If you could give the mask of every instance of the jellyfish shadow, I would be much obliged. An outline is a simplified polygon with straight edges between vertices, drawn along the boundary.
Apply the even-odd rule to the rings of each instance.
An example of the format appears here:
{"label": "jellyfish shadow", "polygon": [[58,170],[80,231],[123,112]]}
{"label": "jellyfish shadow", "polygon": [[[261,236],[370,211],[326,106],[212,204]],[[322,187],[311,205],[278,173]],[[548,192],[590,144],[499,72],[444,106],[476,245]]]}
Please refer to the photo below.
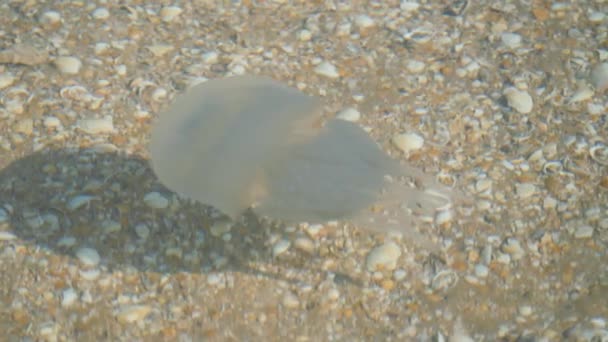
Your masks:
{"label": "jellyfish shadow", "polygon": [[[299,282],[272,267],[258,267],[271,264],[294,269],[302,269],[324,272],[312,266],[315,256],[294,252],[278,258],[273,257],[269,236],[286,233],[280,225],[261,218],[249,211],[222,234],[212,234],[210,228],[218,219],[217,210],[199,203],[182,199],[159,183],[147,161],[140,156],[121,153],[86,150],[52,150],[36,153],[15,161],[0,171],[0,204],[9,214],[9,229],[27,244],[32,244],[58,254],[67,255],[74,258],[77,250],[83,247],[95,248],[101,256],[100,266],[110,271],[132,268],[144,272],[174,273],[178,272],[199,273],[234,271],[291,282]],[[166,207],[160,202],[151,205],[143,199],[151,192],[157,192],[169,201]],[[336,281],[361,286],[361,281],[336,271]]]}

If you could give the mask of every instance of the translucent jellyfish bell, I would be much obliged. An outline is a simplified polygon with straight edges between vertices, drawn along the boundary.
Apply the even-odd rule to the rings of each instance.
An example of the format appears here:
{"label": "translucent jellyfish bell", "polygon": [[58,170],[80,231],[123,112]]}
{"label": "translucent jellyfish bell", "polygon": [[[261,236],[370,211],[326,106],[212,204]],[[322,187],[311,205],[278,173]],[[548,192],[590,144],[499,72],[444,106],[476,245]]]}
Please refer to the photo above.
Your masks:
{"label": "translucent jellyfish bell", "polygon": [[[171,107],[160,116],[153,129],[150,148],[153,169],[162,183],[179,194],[215,207],[234,219],[249,207],[261,215],[292,222],[322,222],[330,220],[347,219],[366,228],[381,230],[403,230],[404,225],[408,228],[413,213],[432,214],[435,209],[448,205],[450,191],[413,167],[402,165],[388,157],[357,124],[335,119],[322,124],[322,108],[319,100],[265,77],[239,76],[206,82],[192,88],[185,94],[176,98]],[[396,178],[404,176],[415,178],[419,184],[418,189],[395,182],[387,182],[387,175]],[[373,205],[383,210],[369,210]],[[389,211],[394,214],[390,219],[386,215]]]}

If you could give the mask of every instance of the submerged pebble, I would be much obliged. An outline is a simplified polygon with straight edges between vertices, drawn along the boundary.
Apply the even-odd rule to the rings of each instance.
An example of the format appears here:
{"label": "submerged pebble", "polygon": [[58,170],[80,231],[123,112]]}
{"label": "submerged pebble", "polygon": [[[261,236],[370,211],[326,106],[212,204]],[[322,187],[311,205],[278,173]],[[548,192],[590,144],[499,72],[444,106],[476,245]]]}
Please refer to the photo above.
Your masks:
{"label": "submerged pebble", "polygon": [[531,112],[533,108],[533,101],[531,96],[525,91],[516,89],[517,88],[510,87],[505,90],[504,94],[510,107],[516,111],[522,114],[526,114]]}
{"label": "submerged pebble", "polygon": [[367,270],[371,272],[380,271],[391,271],[395,269],[397,265],[398,260],[401,255],[401,249],[396,243],[391,241],[376,247],[370,251],[366,259],[366,266]]}
{"label": "submerged pebble", "polygon": [[73,75],[78,74],[82,66],[82,62],[77,57],[67,56],[62,56],[56,58],[53,63],[61,73]]}
{"label": "submerged pebble", "polygon": [[322,62],[314,68],[314,72],[319,75],[322,76],[332,79],[336,79],[340,77],[340,75],[336,66],[326,61]]}
{"label": "submerged pebble", "polygon": [[86,247],[82,247],[76,251],[76,257],[86,266],[88,266],[93,267],[98,265],[100,261],[100,256],[96,250],[92,248]]}
{"label": "submerged pebble", "polygon": [[393,144],[399,149],[406,154],[413,151],[417,150],[423,147],[424,143],[424,138],[416,133],[402,133],[394,136],[392,139]]}

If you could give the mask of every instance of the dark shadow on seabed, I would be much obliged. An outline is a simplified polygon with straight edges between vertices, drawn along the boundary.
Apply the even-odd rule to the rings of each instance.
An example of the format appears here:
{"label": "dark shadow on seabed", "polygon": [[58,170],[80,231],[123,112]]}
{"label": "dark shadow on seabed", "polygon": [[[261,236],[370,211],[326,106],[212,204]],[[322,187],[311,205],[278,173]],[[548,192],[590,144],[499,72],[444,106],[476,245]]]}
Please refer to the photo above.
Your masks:
{"label": "dark shadow on seabed", "polygon": [[[215,271],[236,271],[294,282],[299,280],[265,270],[258,270],[256,266],[272,263],[294,269],[312,269],[307,265],[314,256],[302,255],[273,258],[268,242],[270,233],[281,233],[280,227],[266,222],[249,212],[230,229],[231,239],[226,241],[209,233],[214,220],[213,209],[198,203],[181,200],[159,183],[147,161],[139,156],[85,151],[52,150],[36,153],[14,162],[0,171],[0,205],[9,210],[9,227],[19,238],[57,253],[73,256],[80,247],[96,248],[101,257],[100,265],[110,271],[125,269],[132,267],[140,271],[166,273],[182,272],[201,273]],[[158,191],[170,200],[166,209],[153,209],[144,203],[144,196],[151,191]],[[338,273],[336,279],[349,284],[359,285],[360,281]],[[134,228],[144,224],[150,235],[144,239]],[[76,208],[70,206],[78,196],[86,202]]]}

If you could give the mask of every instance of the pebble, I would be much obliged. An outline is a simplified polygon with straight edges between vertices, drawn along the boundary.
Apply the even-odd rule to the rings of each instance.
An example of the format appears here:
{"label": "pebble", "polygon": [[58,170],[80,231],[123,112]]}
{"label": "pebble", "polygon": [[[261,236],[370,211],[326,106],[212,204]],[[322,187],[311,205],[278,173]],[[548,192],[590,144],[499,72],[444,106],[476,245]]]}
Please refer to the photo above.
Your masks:
{"label": "pebble", "polygon": [[297,296],[291,292],[287,292],[283,297],[283,298],[282,302],[285,307],[291,309],[295,309],[299,307],[300,306],[300,302]]}
{"label": "pebble", "polygon": [[70,288],[63,291],[62,296],[61,306],[63,307],[67,307],[71,306],[75,303],[78,298],[78,294],[77,293],[73,288]]}
{"label": "pebble", "polygon": [[232,222],[229,220],[221,220],[214,222],[215,223],[211,226],[210,231],[211,235],[215,237],[221,237],[221,236],[230,232],[232,228]]}
{"label": "pebble", "polygon": [[43,126],[48,129],[58,129],[62,127],[62,123],[61,122],[58,118],[53,116],[48,116],[50,117],[45,117],[43,120]]}
{"label": "pebble", "polygon": [[174,6],[166,6],[161,9],[159,14],[163,22],[171,22],[179,16],[183,11],[180,7]]}
{"label": "pebble", "polygon": [[122,229],[121,225],[119,222],[112,220],[106,220],[102,222],[102,227],[101,227],[104,233],[108,234],[118,232]]}
{"label": "pebble", "polygon": [[521,305],[518,310],[520,315],[524,316],[526,317],[531,315],[533,311],[532,307],[528,305]]}
{"label": "pebble", "polygon": [[56,58],[53,63],[57,68],[60,72],[67,74],[72,74],[70,75],[78,74],[82,66],[82,62],[78,58],[70,56],[62,56]]}
{"label": "pebble", "polygon": [[420,149],[424,144],[424,138],[416,133],[403,133],[395,135],[392,139],[392,143],[399,149],[406,154],[413,151]]}
{"label": "pebble", "polygon": [[299,237],[294,240],[294,247],[299,250],[307,253],[312,254],[314,251],[315,247],[314,242],[310,239],[306,237]]}
{"label": "pebble", "polygon": [[391,241],[378,246],[371,250],[366,259],[366,266],[368,271],[372,272],[386,270],[391,271],[395,269],[397,265],[398,260],[401,255],[401,249],[396,243]]}
{"label": "pebble", "polygon": [[80,270],[79,273],[80,277],[85,280],[89,281],[93,281],[98,279],[100,275],[101,274],[99,269],[95,268],[96,269],[92,269]]}
{"label": "pebble", "polygon": [[105,20],[109,18],[110,14],[110,13],[107,8],[101,7],[96,9],[91,14],[94,19],[99,20]]}
{"label": "pebble", "polygon": [[524,114],[530,113],[533,108],[533,101],[531,96],[525,91],[519,90],[513,87],[509,87],[503,92],[506,98],[509,106],[519,113]]}
{"label": "pebble", "polygon": [[174,49],[173,45],[167,44],[156,44],[147,47],[148,51],[149,51],[156,57],[161,57]]}
{"label": "pebble", "polygon": [[31,66],[36,65],[47,63],[49,56],[47,50],[42,50],[30,45],[24,44],[16,44],[0,52],[0,64],[5,64],[9,63],[14,64],[19,64]]}
{"label": "pebble", "polygon": [[54,25],[60,23],[61,19],[61,16],[59,12],[55,11],[46,11],[41,15],[39,19],[40,23],[44,24],[45,25]]}
{"label": "pebble", "polygon": [[86,247],[81,247],[83,248],[79,248],[76,252],[76,257],[86,266],[94,267],[98,265],[100,261],[100,256],[96,250],[92,248]]}
{"label": "pebble", "polygon": [[414,12],[418,10],[420,6],[420,4],[416,2],[412,1],[401,1],[400,5],[400,9],[405,12]]}
{"label": "pebble", "polygon": [[66,208],[71,211],[73,211],[78,209],[90,202],[91,200],[95,199],[95,197],[90,195],[78,195],[74,197],[67,203]]}
{"label": "pebble", "polygon": [[136,234],[140,239],[145,240],[147,239],[150,233],[150,231],[146,224],[142,223],[140,223],[136,225],[134,229],[135,229]]}
{"label": "pebble", "polygon": [[415,60],[411,60],[413,61],[409,61],[406,66],[407,70],[412,73],[419,73],[425,70],[426,64],[423,62]]}
{"label": "pebble", "polygon": [[352,122],[356,122],[360,120],[361,115],[359,111],[354,108],[351,107],[344,109],[337,113],[336,118],[339,119],[346,121]]}
{"label": "pebble", "polygon": [[284,253],[288,250],[291,245],[290,241],[286,239],[280,239],[280,240],[276,242],[273,246],[272,251],[273,257],[276,257]]}
{"label": "pebble", "polygon": [[579,227],[578,227],[574,233],[574,237],[578,239],[580,239],[591,238],[593,234],[594,230],[592,226],[588,225],[583,225]]}
{"label": "pebble", "polygon": [[401,269],[398,269],[393,272],[393,277],[395,281],[401,281],[405,279],[407,275],[407,273],[405,270]]}
{"label": "pebble", "polygon": [[9,73],[3,73],[1,74],[0,75],[0,90],[8,87],[12,85],[16,79],[16,78],[13,74]]}
{"label": "pebble", "polygon": [[76,238],[71,236],[63,236],[65,237],[61,237],[57,242],[57,247],[69,248],[73,247],[76,243]]}
{"label": "pebble", "polygon": [[17,238],[16,235],[10,232],[6,231],[0,231],[0,241],[8,241],[13,240]]}
{"label": "pebble", "polygon": [[99,134],[106,134],[113,133],[114,129],[113,120],[111,116],[107,116],[103,118],[93,119],[82,119],[77,122],[76,127],[88,134],[96,135]]}
{"label": "pebble", "polygon": [[216,273],[212,273],[207,276],[207,283],[210,285],[215,285],[219,284],[222,280],[220,276]]}
{"label": "pebble", "polygon": [[515,260],[521,259],[525,254],[525,252],[522,247],[520,242],[517,239],[513,238],[508,238],[505,242],[502,247],[502,251],[509,254]]}
{"label": "pebble", "polygon": [[19,120],[15,125],[14,124],[13,131],[29,136],[33,133],[33,120],[30,118],[26,119]]}
{"label": "pebble", "polygon": [[515,33],[511,33],[507,32],[508,33],[503,33],[501,36],[501,40],[503,44],[507,47],[511,49],[515,49],[521,45],[522,39],[521,35]]}
{"label": "pebble", "polygon": [[608,89],[608,63],[604,62],[597,65],[592,69],[591,74],[591,82],[597,91],[601,92]]}
{"label": "pebble", "polygon": [[202,54],[201,57],[202,62],[206,63],[207,64],[214,64],[218,62],[219,60],[219,55],[218,53],[214,51],[210,51]]}
{"label": "pebble", "polygon": [[319,75],[322,76],[332,79],[336,79],[340,77],[340,75],[336,67],[332,64],[326,61],[325,61],[323,62],[322,62],[314,68],[314,72]]}
{"label": "pebble", "polygon": [[359,15],[355,17],[354,22],[356,26],[363,30],[366,29],[373,27],[375,23],[373,19],[367,15]]}
{"label": "pebble", "polygon": [[143,199],[144,203],[149,207],[155,209],[164,209],[168,207],[169,205],[169,200],[164,196],[158,192],[150,192],[145,195]]}
{"label": "pebble", "polygon": [[568,103],[572,104],[574,103],[583,102],[588,100],[592,98],[594,94],[594,90],[589,87],[586,85],[581,85],[573,95],[569,98]]}
{"label": "pebble", "polygon": [[132,323],[143,320],[150,312],[152,308],[147,305],[127,305],[121,307],[117,312],[116,317],[119,322],[125,324]]}
{"label": "pebble", "polygon": [[524,199],[529,198],[536,194],[537,190],[536,186],[534,184],[528,183],[522,183],[516,185],[516,191],[517,195],[520,199]]}
{"label": "pebble", "polygon": [[482,264],[477,264],[476,266],[475,264],[474,271],[475,275],[480,278],[485,278],[488,276],[489,272],[489,268],[486,266]]}

